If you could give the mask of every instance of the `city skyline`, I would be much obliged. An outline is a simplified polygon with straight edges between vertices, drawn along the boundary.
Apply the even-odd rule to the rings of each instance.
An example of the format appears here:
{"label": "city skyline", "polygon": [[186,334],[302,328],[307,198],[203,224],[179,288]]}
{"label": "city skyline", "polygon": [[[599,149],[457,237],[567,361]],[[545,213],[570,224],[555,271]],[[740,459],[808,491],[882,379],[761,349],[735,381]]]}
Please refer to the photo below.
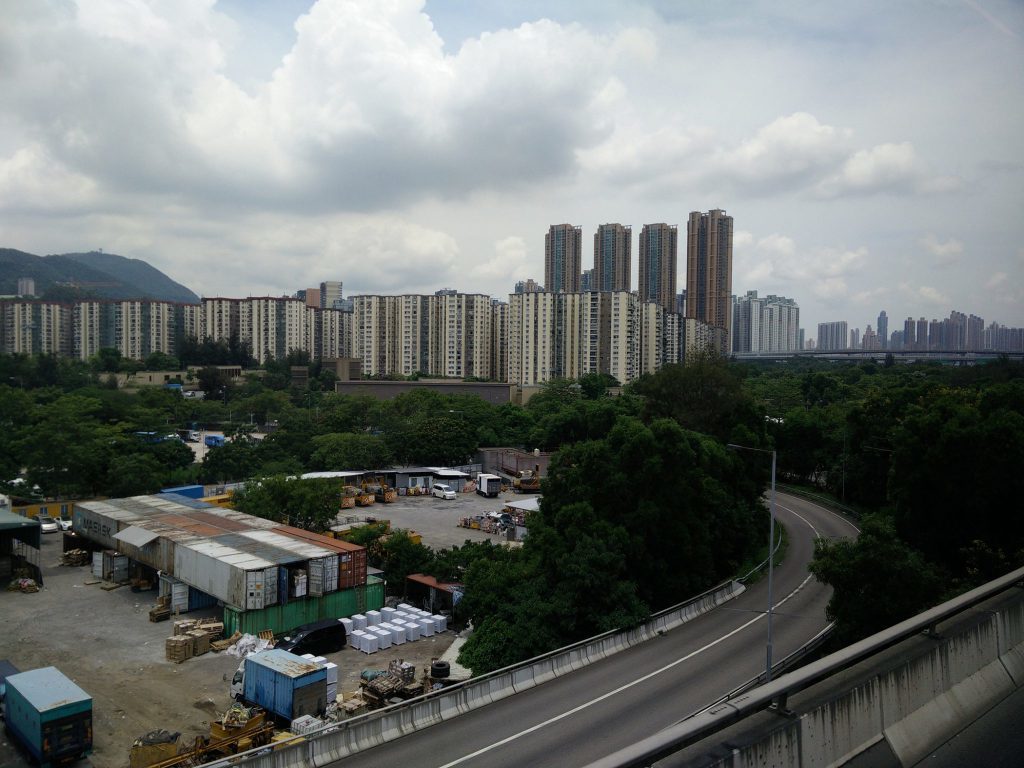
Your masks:
{"label": "city skyline", "polygon": [[275,295],[337,274],[352,294],[431,291],[448,286],[504,298],[518,281],[541,278],[544,230],[554,221],[574,221],[588,237],[602,222],[683,224],[688,211],[724,208],[735,217],[733,289],[795,297],[806,329],[842,316],[863,329],[885,307],[892,331],[904,316],[942,318],[956,306],[1016,327],[1024,324],[1024,223],[1017,214],[1024,184],[1024,104],[1005,95],[1022,90],[1024,11],[1003,0],[932,6],[862,3],[850,7],[751,2],[715,9],[662,3],[474,3],[470,8],[450,2],[221,2],[163,5],[85,1],[75,4],[19,4],[8,10],[0,40],[10,65],[0,74],[6,97],[0,145],[0,245],[41,253],[103,249],[150,262],[180,282],[207,285],[213,294]]}

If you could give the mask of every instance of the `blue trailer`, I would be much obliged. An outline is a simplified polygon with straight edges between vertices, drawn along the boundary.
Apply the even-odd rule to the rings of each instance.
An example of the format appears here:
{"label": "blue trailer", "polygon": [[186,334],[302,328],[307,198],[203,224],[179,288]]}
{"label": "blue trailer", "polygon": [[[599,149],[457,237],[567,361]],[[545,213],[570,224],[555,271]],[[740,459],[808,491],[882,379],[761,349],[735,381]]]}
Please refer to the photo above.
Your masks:
{"label": "blue trailer", "polygon": [[291,721],[303,715],[320,715],[325,711],[327,704],[327,669],[294,654],[278,649],[271,649],[246,657],[244,664],[243,696],[246,701],[259,706],[286,721]]}
{"label": "blue trailer", "polygon": [[53,666],[11,675],[6,678],[5,717],[8,729],[38,763],[44,768],[74,760],[92,752],[92,698]]}
{"label": "blue trailer", "polygon": [[207,447],[219,447],[224,446],[226,441],[224,436],[220,435],[206,435],[204,442]]}

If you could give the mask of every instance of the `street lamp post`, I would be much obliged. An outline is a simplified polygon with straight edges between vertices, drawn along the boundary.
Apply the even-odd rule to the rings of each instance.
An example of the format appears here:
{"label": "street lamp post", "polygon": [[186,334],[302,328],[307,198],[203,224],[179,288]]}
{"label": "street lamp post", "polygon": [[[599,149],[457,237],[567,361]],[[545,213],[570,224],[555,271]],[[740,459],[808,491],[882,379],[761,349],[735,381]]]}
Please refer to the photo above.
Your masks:
{"label": "street lamp post", "polygon": [[768,563],[768,596],[767,619],[766,673],[766,682],[770,682],[772,678],[773,636],[773,582],[775,507],[776,479],[776,451],[739,445],[729,443],[727,447],[739,450],[747,450],[772,454],[771,473],[770,513]]}

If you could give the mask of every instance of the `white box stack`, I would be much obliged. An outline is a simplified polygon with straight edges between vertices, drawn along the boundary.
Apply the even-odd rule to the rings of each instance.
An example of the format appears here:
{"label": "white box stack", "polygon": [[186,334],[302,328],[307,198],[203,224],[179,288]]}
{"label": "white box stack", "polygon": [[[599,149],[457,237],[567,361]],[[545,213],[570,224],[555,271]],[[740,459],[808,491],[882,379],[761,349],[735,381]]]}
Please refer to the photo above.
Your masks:
{"label": "white box stack", "polygon": [[351,617],[356,629],[361,630],[365,630],[367,626],[367,620],[365,615],[361,614],[356,614]]}
{"label": "white box stack", "polygon": [[398,604],[398,609],[402,611],[410,611],[414,609],[411,605],[403,603]]}
{"label": "white box stack", "polygon": [[327,703],[330,704],[336,701],[338,689],[338,667],[335,663],[325,661],[323,664],[326,670],[327,678]]}
{"label": "white box stack", "polygon": [[391,641],[393,645],[405,644],[405,633],[404,628],[402,628],[393,623],[386,623],[379,626],[388,631],[391,635]]}
{"label": "white box stack", "polygon": [[387,622],[394,618],[396,613],[397,613],[397,609],[392,607],[383,607],[381,611],[383,621]]}
{"label": "white box stack", "polygon": [[354,623],[351,619],[347,618],[342,618],[338,620],[345,627],[346,638],[352,633],[355,628]]}
{"label": "white box stack", "polygon": [[304,715],[291,721],[290,729],[293,734],[300,735],[306,735],[315,731],[325,724],[317,718],[311,715]]}
{"label": "white box stack", "polygon": [[366,616],[368,626],[375,626],[381,623],[383,619],[380,611],[371,610],[366,612],[365,616]]}
{"label": "white box stack", "polygon": [[353,648],[360,651],[360,637],[364,634],[364,630],[354,629],[348,636],[348,644]]}
{"label": "white box stack", "polygon": [[381,651],[391,647],[391,633],[379,625],[370,628],[366,631],[374,633],[378,638],[378,647]]}
{"label": "white box stack", "polygon": [[432,637],[434,634],[434,622],[432,618],[423,618],[421,617],[415,621],[420,627],[421,634],[425,637]]}
{"label": "white box stack", "polygon": [[360,650],[367,654],[374,653],[379,649],[379,643],[376,635],[366,631],[362,631],[359,636],[359,650]]}
{"label": "white box stack", "polygon": [[435,632],[439,633],[447,631],[447,620],[445,616],[439,614],[435,614],[431,616],[435,623]]}
{"label": "white box stack", "polygon": [[407,641],[412,642],[417,641],[420,637],[421,634],[419,625],[412,622],[407,622],[403,625],[405,629]]}

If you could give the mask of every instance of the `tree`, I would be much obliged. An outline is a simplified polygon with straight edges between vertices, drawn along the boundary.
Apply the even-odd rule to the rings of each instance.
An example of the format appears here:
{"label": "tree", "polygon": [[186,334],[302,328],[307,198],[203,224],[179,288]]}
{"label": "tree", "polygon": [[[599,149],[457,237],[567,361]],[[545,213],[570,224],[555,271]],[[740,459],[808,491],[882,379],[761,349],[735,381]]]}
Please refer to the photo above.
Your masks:
{"label": "tree", "polygon": [[330,433],[313,437],[314,450],[309,462],[314,469],[329,470],[360,469],[376,469],[388,466],[392,460],[392,454],[383,438],[371,435],[361,434]]}
{"label": "tree", "polygon": [[115,456],[110,463],[105,484],[106,492],[112,497],[122,497],[155,493],[160,489],[165,472],[154,456],[146,454]]}
{"label": "tree", "polygon": [[259,482],[248,482],[243,490],[235,493],[233,500],[234,507],[245,513],[285,523],[296,527],[319,532],[326,530],[336,517],[340,506],[341,484],[339,480],[322,478],[305,480],[290,478],[283,476],[263,477]]}
{"label": "tree", "polygon": [[837,622],[837,633],[841,642],[848,644],[893,625],[937,603],[942,595],[942,575],[923,556],[898,537],[892,520],[884,516],[872,515],[863,519],[858,540],[818,541],[810,570],[817,579],[832,586],[834,591],[826,610],[828,620]]}
{"label": "tree", "polygon": [[381,547],[382,559],[382,566],[385,579],[396,594],[404,594],[406,578],[409,574],[423,572],[429,565],[432,560],[432,554],[429,548],[420,543],[413,542],[407,531],[398,529],[389,534]]}

